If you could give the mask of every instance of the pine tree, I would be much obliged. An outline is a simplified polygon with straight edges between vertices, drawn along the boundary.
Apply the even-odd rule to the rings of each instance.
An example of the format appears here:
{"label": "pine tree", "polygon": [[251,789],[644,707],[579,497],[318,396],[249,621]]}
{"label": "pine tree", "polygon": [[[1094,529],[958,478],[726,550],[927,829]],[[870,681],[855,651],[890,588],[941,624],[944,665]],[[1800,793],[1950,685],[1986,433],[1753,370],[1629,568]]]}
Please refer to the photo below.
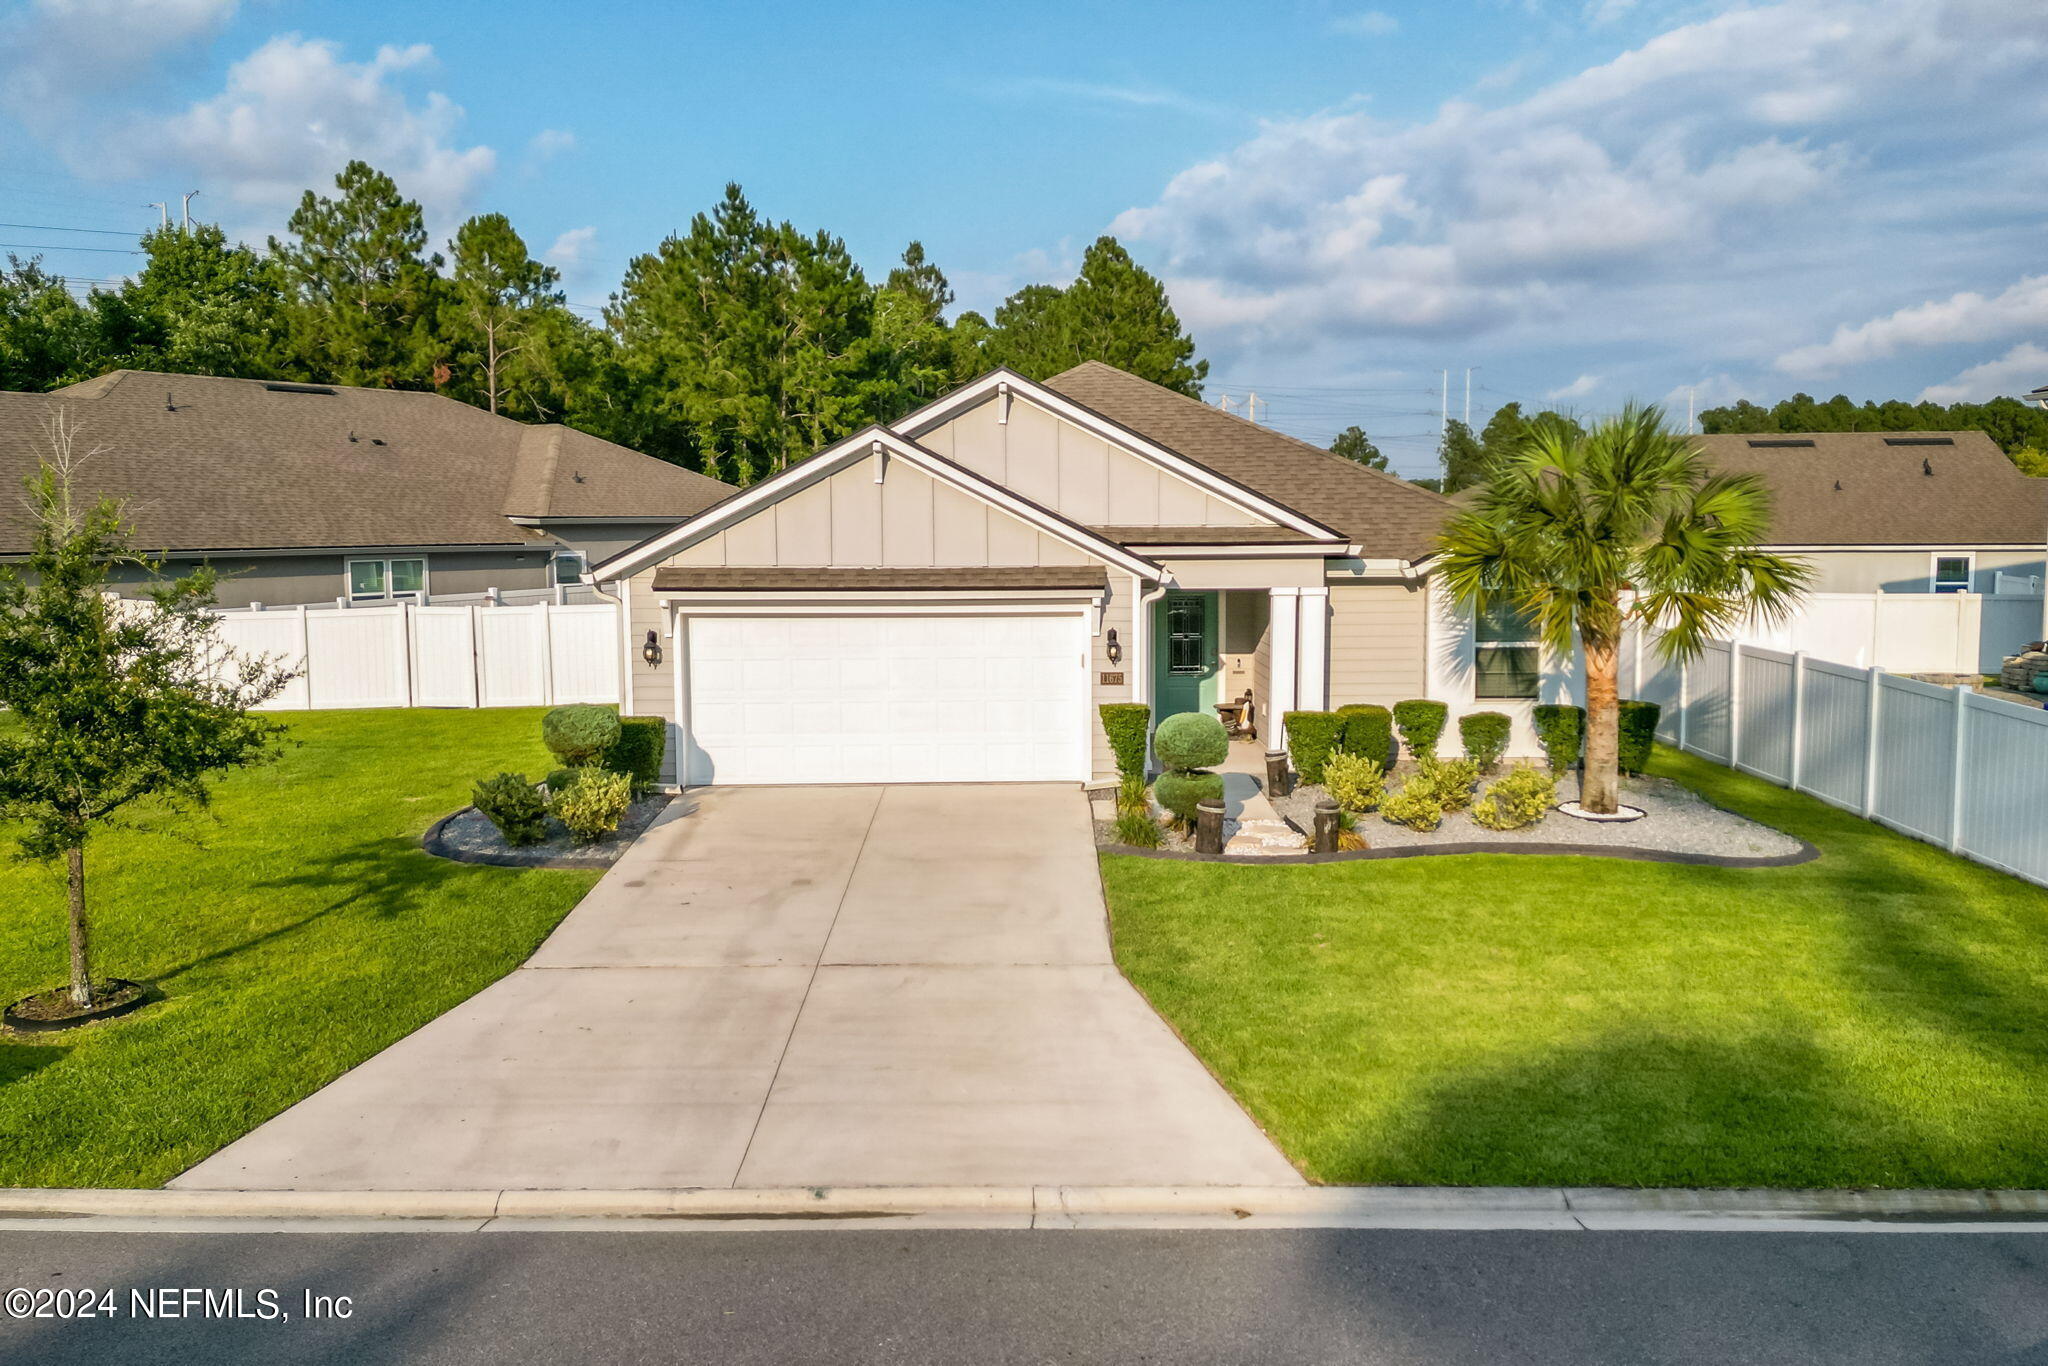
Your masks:
{"label": "pine tree", "polygon": [[439,321],[440,340],[453,371],[450,393],[496,414],[511,406],[520,417],[547,420],[562,408],[542,380],[547,366],[534,344],[542,340],[539,323],[549,309],[560,310],[564,297],[558,289],[559,271],[531,257],[525,243],[503,214],[475,216],[462,224],[450,246],[450,276],[444,289]]}
{"label": "pine tree", "polygon": [[1486,459],[1484,450],[1467,425],[1458,419],[1448,419],[1441,441],[1439,455],[1443,470],[1442,493],[1454,493],[1485,481]]}
{"label": "pine tree", "polygon": [[1388,469],[1388,459],[1370,439],[1362,426],[1352,425],[1340,432],[1331,442],[1329,449],[1332,453],[1373,469],[1384,470]]}
{"label": "pine tree", "polygon": [[[141,238],[148,264],[115,294],[94,296],[110,352],[129,368],[236,377],[276,377],[289,368],[285,288],[277,263],[239,244],[230,244],[221,228],[210,224],[160,227]],[[127,335],[115,339],[117,316]]]}
{"label": "pine tree", "polygon": [[1037,283],[1017,291],[998,308],[986,348],[989,358],[1034,379],[1043,379],[1084,361],[1098,360],[1193,397],[1199,397],[1209,363],[1194,360],[1195,343],[1183,330],[1160,281],[1134,261],[1114,237],[1103,236],[1085,252],[1079,277],[1065,289]]}
{"label": "pine tree", "polygon": [[873,308],[873,334],[884,355],[872,406],[881,420],[892,420],[938,395],[955,374],[953,335],[942,314],[955,298],[945,274],[926,258],[921,243],[912,240],[903,254],[901,265],[891,271],[882,287],[876,291]]}
{"label": "pine tree", "polygon": [[270,251],[280,262],[293,295],[291,330],[296,362],[313,376],[340,384],[422,388],[431,384],[440,256],[421,257],[428,241],[420,205],[402,197],[392,179],[360,161],[351,161],[335,179],[340,196],[332,199],[307,191],[287,224],[295,243],[271,239]]}

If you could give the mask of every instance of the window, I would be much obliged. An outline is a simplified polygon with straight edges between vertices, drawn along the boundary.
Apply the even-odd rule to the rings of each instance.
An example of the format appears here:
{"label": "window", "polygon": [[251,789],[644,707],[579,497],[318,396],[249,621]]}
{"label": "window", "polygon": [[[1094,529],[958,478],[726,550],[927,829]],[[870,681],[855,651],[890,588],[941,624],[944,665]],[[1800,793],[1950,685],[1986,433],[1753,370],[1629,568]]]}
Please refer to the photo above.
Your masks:
{"label": "window", "polygon": [[1167,635],[1169,672],[1178,675],[1200,675],[1208,672],[1206,617],[1206,600],[1200,596],[1170,597],[1167,608]]}
{"label": "window", "polygon": [[1975,557],[1969,555],[1934,555],[1932,559],[1930,589],[1936,593],[1971,592]]}
{"label": "window", "polygon": [[1533,624],[1506,607],[1495,607],[1480,613],[1475,622],[1475,698],[1497,700],[1528,700],[1538,697],[1541,649]]}
{"label": "window", "polygon": [[346,562],[346,576],[349,596],[352,601],[422,600],[425,594],[427,578],[426,560],[420,557],[391,559],[352,559]]}
{"label": "window", "polygon": [[552,559],[552,583],[557,586],[574,586],[584,583],[587,570],[587,558],[582,552],[571,550],[556,551]]}

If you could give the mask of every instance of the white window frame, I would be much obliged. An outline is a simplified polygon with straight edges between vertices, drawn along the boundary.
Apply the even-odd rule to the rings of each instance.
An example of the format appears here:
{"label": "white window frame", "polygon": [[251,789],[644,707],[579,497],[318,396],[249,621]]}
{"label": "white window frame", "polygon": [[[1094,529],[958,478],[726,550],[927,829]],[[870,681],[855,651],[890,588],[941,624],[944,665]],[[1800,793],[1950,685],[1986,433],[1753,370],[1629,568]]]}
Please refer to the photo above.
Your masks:
{"label": "white window frame", "polygon": [[[422,555],[413,555],[348,557],[344,565],[344,591],[349,601],[364,603],[405,601],[423,602],[429,598],[430,557]],[[359,563],[376,563],[382,566],[384,591],[377,594],[359,594],[354,589],[353,569]],[[416,593],[409,591],[401,593],[393,589],[393,566],[395,562],[419,561],[421,569],[420,590]]]}
{"label": "white window frame", "polygon": [[[1485,640],[1481,636],[1484,613],[1475,610],[1472,615],[1471,640],[1472,655],[1470,662],[1473,701],[1478,702],[1503,703],[1532,703],[1541,700],[1548,651],[1541,639]],[[1527,648],[1533,650],[1535,690],[1527,696],[1490,696],[1482,692],[1484,682],[1478,670],[1477,657],[1482,649]]]}
{"label": "white window frame", "polygon": [[[1936,593],[1973,592],[1976,569],[1976,552],[1937,551],[1930,554],[1929,563],[1929,592]],[[1944,560],[1962,560],[1967,566],[1961,585],[1944,587],[1939,576],[1940,563]]]}
{"label": "white window frame", "polygon": [[[580,550],[565,547],[557,550],[551,555],[549,569],[550,587],[578,587],[589,584],[590,559],[588,555]],[[559,576],[557,567],[563,560],[575,560],[578,565],[578,577],[574,582],[565,585]]]}

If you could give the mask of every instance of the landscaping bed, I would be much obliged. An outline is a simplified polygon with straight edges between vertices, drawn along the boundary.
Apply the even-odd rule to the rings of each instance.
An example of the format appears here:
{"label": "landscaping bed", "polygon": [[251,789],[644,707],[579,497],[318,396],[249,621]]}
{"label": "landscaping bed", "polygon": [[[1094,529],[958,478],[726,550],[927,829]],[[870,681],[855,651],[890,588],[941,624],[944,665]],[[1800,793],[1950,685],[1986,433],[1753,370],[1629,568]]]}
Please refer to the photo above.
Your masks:
{"label": "landscaping bed", "polygon": [[505,867],[602,869],[610,867],[659,816],[673,798],[656,792],[635,800],[626,810],[615,833],[592,842],[579,841],[557,818],[547,817],[547,836],[539,843],[516,847],[509,844],[495,825],[474,806],[468,806],[435,824],[421,842],[428,853],[454,861]]}
{"label": "landscaping bed", "polygon": [[1104,855],[1101,860],[1118,964],[1307,1175],[1316,1181],[1432,1185],[2042,1188],[2048,1175],[2048,892],[1749,776],[1660,748],[1650,770],[1727,810],[1816,846],[1822,857],[1796,866],[1733,868],[1527,854],[1378,859],[1273,867]]}

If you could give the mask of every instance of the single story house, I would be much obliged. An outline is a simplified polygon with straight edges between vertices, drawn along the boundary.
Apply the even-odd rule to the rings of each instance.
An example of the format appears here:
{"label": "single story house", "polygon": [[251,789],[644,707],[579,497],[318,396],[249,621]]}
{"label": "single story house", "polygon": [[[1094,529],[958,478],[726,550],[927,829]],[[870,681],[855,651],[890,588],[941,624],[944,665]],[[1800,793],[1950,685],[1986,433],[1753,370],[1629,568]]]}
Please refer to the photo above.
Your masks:
{"label": "single story house", "polygon": [[1813,566],[1815,593],[1866,593],[2039,592],[2048,552],[2048,481],[2023,475],[1990,437],[1979,430],[1958,432],[1741,434],[1695,436],[1693,441],[1716,468],[1759,475],[1774,495],[1770,549],[1801,556]]}
{"label": "single story house", "polygon": [[1451,504],[1440,495],[1092,361],[1040,383],[998,369],[887,426],[872,426],[592,567],[592,577],[625,604],[626,707],[671,720],[678,780],[688,784],[1091,779],[1114,771],[1096,707],[1106,702],[1148,702],[1158,718],[1250,695],[1261,740],[1278,745],[1274,719],[1291,710],[1434,696],[1462,711],[1497,708],[1516,717],[1517,752],[1534,753],[1531,706],[1570,695],[1570,672],[1508,626],[1474,622],[1448,605],[1431,574],[1434,536]]}
{"label": "single story house", "polygon": [[[0,495],[11,508],[23,481],[51,456],[50,423],[61,413],[74,432],[73,451],[85,489],[126,500],[139,548],[163,556],[172,570],[205,561],[223,572],[218,601],[224,606],[356,603],[539,590],[583,582],[587,567],[727,497],[731,486],[560,425],[527,425],[433,393],[122,371],[46,393],[0,392]],[[21,517],[0,513],[0,562],[26,551],[30,531]]]}

